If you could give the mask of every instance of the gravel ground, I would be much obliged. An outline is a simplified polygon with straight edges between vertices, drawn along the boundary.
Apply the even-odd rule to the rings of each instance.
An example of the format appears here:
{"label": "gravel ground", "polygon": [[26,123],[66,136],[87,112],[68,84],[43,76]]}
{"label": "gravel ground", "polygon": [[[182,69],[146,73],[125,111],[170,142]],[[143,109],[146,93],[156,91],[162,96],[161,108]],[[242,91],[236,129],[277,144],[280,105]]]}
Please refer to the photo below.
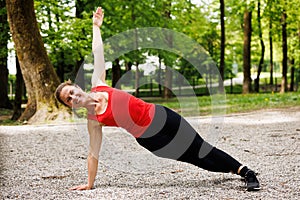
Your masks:
{"label": "gravel ground", "polygon": [[[132,137],[119,128],[104,128],[104,141],[101,153],[97,179],[93,190],[87,191],[69,191],[68,188],[79,184],[85,184],[87,179],[86,160],[87,145],[88,137],[84,123],[55,125],[25,126],[0,126],[0,167],[1,171],[0,178],[1,199],[268,199],[300,199],[300,178],[299,174],[300,148],[300,107],[281,110],[267,110],[226,116],[223,123],[212,124],[213,119],[209,117],[187,118],[204,138],[259,173],[258,177],[262,188],[259,192],[245,192],[244,182],[237,175],[208,172],[188,164],[155,157],[139,146]],[[219,131],[212,138],[210,134],[212,127]]]}

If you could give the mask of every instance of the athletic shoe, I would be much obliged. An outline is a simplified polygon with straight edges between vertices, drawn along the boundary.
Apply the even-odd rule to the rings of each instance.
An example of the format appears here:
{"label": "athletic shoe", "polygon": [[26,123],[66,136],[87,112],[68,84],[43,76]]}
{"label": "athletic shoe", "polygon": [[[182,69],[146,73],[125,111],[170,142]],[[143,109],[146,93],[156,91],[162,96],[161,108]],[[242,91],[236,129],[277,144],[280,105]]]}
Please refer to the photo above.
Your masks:
{"label": "athletic shoe", "polygon": [[248,170],[245,175],[245,180],[247,191],[255,191],[260,190],[260,185],[258,179],[256,178],[256,174],[252,170]]}

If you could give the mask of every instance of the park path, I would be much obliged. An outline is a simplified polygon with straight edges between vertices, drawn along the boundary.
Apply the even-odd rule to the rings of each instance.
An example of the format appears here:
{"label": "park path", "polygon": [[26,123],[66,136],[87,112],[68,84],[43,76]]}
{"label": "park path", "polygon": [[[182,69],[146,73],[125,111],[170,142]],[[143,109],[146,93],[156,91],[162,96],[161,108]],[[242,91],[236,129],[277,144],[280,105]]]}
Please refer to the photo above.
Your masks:
{"label": "park path", "polygon": [[[138,146],[134,139],[121,129],[117,128],[104,128],[104,140],[95,188],[89,191],[68,191],[68,188],[78,184],[86,183],[87,174],[86,170],[87,134],[84,123],[54,125],[24,126],[0,126],[0,150],[1,154],[0,163],[0,199],[265,199],[300,199],[300,178],[299,174],[300,164],[300,107],[281,110],[265,110],[225,116],[222,123],[212,125],[213,118],[207,117],[196,117],[188,119],[204,138],[210,139],[213,144],[227,152],[259,173],[262,190],[257,192],[246,192],[243,183],[239,177],[231,174],[211,173],[191,165],[170,160],[158,158]],[[212,127],[219,131],[214,137],[210,136]]]}

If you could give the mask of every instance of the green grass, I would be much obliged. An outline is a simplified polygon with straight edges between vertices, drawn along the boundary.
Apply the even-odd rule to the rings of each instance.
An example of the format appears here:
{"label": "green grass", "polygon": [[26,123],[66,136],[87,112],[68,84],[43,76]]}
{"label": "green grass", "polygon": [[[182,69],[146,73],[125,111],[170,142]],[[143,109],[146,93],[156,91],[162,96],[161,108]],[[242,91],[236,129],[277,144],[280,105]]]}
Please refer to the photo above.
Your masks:
{"label": "green grass", "polygon": [[216,114],[226,114],[246,112],[263,109],[286,108],[296,106],[300,106],[300,92],[292,92],[283,94],[277,93],[244,94],[227,94],[223,96],[213,96],[215,97],[205,96],[197,97],[198,103],[199,104],[195,103],[194,98],[189,97],[177,98],[173,98],[168,100],[164,100],[160,98],[144,98],[146,101],[166,106],[172,109],[177,111],[185,116],[202,116]]}
{"label": "green grass", "polygon": [[11,116],[13,115],[13,110],[0,108],[0,125],[19,125],[22,123],[18,121],[15,121],[11,120]]}
{"label": "green grass", "polygon": [[254,110],[265,109],[284,108],[296,106],[300,106],[300,93],[298,92],[295,92],[291,93],[287,93],[283,94],[277,93],[252,94],[242,95],[243,94],[235,95],[227,95],[227,107],[228,113],[243,112],[251,111]]}

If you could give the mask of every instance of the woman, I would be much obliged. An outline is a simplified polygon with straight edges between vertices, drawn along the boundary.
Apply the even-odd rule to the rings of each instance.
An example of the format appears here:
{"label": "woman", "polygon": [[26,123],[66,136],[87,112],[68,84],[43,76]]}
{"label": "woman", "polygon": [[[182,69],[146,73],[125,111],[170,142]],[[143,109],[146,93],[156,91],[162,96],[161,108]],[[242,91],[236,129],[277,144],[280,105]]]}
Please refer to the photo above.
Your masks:
{"label": "woman", "polygon": [[[73,190],[87,190],[92,188],[96,177],[98,165],[98,160],[102,139],[102,125],[122,127],[134,136],[139,144],[157,156],[174,159],[180,161],[190,163],[199,167],[210,171],[227,173],[230,172],[237,174],[245,178],[246,186],[248,191],[259,190],[260,188],[259,183],[254,172],[241,164],[236,160],[226,153],[210,145],[202,139],[199,135],[186,120],[176,113],[165,107],[145,102],[125,92],[109,87],[105,82],[105,66],[102,40],[100,30],[103,20],[104,15],[101,8],[97,8],[97,12],[93,14],[93,40],[92,47],[94,55],[94,63],[95,67],[92,77],[92,90],[89,94],[84,92],[76,85],[70,82],[66,82],[59,85],[56,91],[56,98],[65,105],[74,108],[85,107],[88,112],[88,129],[90,140],[88,159],[88,184],[82,185],[71,188]],[[200,156],[200,152],[204,149],[208,152],[204,155]]]}

